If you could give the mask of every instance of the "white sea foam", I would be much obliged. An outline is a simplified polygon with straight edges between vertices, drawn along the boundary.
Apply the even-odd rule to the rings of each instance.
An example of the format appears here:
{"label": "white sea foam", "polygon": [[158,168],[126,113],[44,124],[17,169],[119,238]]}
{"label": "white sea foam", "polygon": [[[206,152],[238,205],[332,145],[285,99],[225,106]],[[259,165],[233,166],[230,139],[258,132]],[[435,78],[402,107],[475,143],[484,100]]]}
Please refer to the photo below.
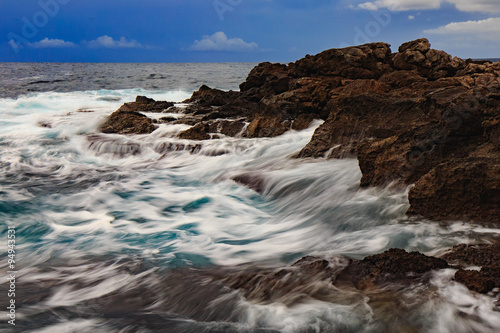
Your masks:
{"label": "white sea foam", "polygon": [[[287,263],[306,254],[329,255],[346,255],[359,258],[395,247],[435,254],[457,243],[489,240],[498,236],[499,230],[460,221],[439,224],[435,222],[404,217],[408,207],[407,190],[358,188],[361,175],[356,159],[334,160],[299,160],[292,157],[309,141],[319,122],[301,132],[292,131],[276,138],[243,139],[225,137],[221,139],[202,142],[177,139],[176,134],[188,126],[161,124],[159,129],[150,135],[101,135],[97,130],[99,123],[124,102],[132,100],[139,94],[162,100],[182,101],[190,95],[181,91],[154,93],[138,90],[32,94],[15,99],[0,99],[0,198],[4,203],[0,216],[16,225],[24,248],[22,276],[30,282],[55,279],[57,275],[30,269],[47,265],[75,265],[79,267],[68,280],[60,279],[44,304],[48,307],[71,306],[94,299],[133,284],[137,276],[123,274],[117,267],[111,267],[112,275],[103,267],[94,267],[85,287],[74,288],[73,280],[89,274],[86,266],[89,257],[139,258],[159,266],[170,267],[213,264],[230,265],[260,262]],[[370,310],[363,305],[358,317],[352,315],[350,306],[315,301],[289,308],[283,305],[245,305],[241,327],[263,326],[285,332],[341,327],[353,328],[371,318]],[[442,303],[428,305],[445,320],[445,324],[435,326],[435,331],[464,331],[499,325],[498,316],[487,303],[492,299],[472,297],[454,283],[438,281]],[[467,321],[453,322],[452,315],[465,307],[452,297],[456,294],[467,297],[469,302],[483,311],[480,315],[485,325]],[[231,179],[243,174],[256,179],[261,185],[261,194]],[[94,322],[70,321],[53,326],[54,331],[91,327]],[[76,112],[82,109],[94,112]]]}

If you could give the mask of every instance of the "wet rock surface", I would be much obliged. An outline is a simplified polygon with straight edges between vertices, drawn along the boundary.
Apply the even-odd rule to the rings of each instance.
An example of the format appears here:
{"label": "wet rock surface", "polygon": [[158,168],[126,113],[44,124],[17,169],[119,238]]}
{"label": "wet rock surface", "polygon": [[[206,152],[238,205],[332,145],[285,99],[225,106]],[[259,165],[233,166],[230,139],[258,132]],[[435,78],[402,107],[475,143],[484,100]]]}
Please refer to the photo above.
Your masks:
{"label": "wet rock surface", "polygon": [[173,102],[161,101],[155,101],[154,99],[143,96],[137,96],[135,102],[126,103],[119,108],[118,111],[151,112],[161,112],[175,105]]}
{"label": "wet rock surface", "polygon": [[[462,267],[455,275],[455,280],[465,285],[471,290],[481,293],[486,293],[490,291],[494,288],[500,288],[500,244],[479,244],[475,245],[467,244],[460,244],[453,247],[450,252],[446,253],[442,258],[451,263],[458,265]],[[469,266],[479,266],[481,270],[472,270],[464,269]]]}
{"label": "wet rock surface", "polygon": [[142,114],[138,112],[130,111],[114,111],[99,128],[101,132],[111,134],[109,133],[124,134],[148,134],[152,132],[158,128],[153,124],[151,119]]}
{"label": "wet rock surface", "polygon": [[312,256],[306,256],[289,266],[277,269],[271,269],[248,268],[234,272],[230,270],[217,273],[213,277],[228,287],[239,291],[248,299],[265,303],[278,300],[286,300],[292,303],[308,295],[319,299],[328,285],[343,289],[352,288],[362,291],[370,292],[374,290],[397,291],[408,287],[420,285],[430,285],[430,280],[433,276],[433,272],[454,267],[457,263],[457,257],[461,263],[488,263],[479,271],[473,270],[459,269],[454,276],[454,280],[464,285],[473,292],[487,293],[496,287],[500,287],[500,262],[498,258],[499,245],[471,245],[461,244],[454,247],[452,251],[441,258],[427,256],[418,252],[407,252],[401,249],[390,249],[382,253],[374,255],[358,260],[340,256],[328,260],[324,258]]}
{"label": "wet rock surface", "polygon": [[[324,302],[337,311],[334,315],[366,319],[349,326],[324,326],[299,331],[344,332],[364,331],[368,327],[375,332],[429,332],[429,320],[439,323],[441,316],[434,318],[431,312],[442,310],[439,304],[443,302],[453,319],[459,321],[465,315],[472,322],[467,331],[493,332],[495,327],[483,322],[482,312],[488,311],[484,297],[480,307],[471,313],[465,312],[470,306],[465,299],[464,307],[456,308],[446,303],[437,286],[430,283],[428,277],[447,266],[446,261],[413,252],[409,253],[398,249],[392,249],[383,253],[357,260],[339,256],[327,257],[307,256],[286,267],[261,267],[250,265],[229,266],[183,267],[166,270],[159,269],[152,263],[139,259],[123,259],[118,261],[101,258],[87,264],[78,276],[71,278],[72,285],[90,288],[102,284],[101,280],[89,280],[88,275],[102,266],[110,269],[98,279],[112,278],[116,282],[116,277],[129,279],[117,290],[105,291],[96,296],[81,299],[76,307],[70,307],[63,312],[59,308],[42,308],[36,312],[30,312],[39,302],[50,304],[54,299],[53,288],[59,288],[78,267],[65,265],[46,268],[38,278],[24,280],[18,295],[24,300],[21,309],[35,317],[35,321],[19,321],[22,331],[38,330],[40,321],[46,321],[54,311],[59,319],[62,312],[70,320],[76,320],[84,314],[100,313],[108,322],[117,323],[127,331],[140,331],[145,328],[154,331],[191,332],[215,332],[237,331],[242,327],[241,318],[249,315],[248,309],[258,309],[267,317],[269,312],[271,320],[282,320],[283,316],[273,316],[273,311],[277,306],[279,313],[295,308],[301,311],[310,311],[310,303]],[[489,245],[458,245],[452,251],[456,256],[475,257],[474,253],[485,250]],[[468,286],[472,292],[486,292],[482,285],[470,282]],[[478,275],[474,272],[459,273],[454,279],[458,282],[462,273],[465,278]],[[251,332],[278,332],[282,329],[252,329]],[[321,318],[321,308],[313,308],[313,316]],[[225,326],[219,326],[214,330],[213,322],[223,322]],[[61,272],[65,274],[60,276],[51,272]],[[1,298],[0,305],[8,306]]]}
{"label": "wet rock surface", "polygon": [[175,105],[171,102],[159,101],[143,96],[137,96],[135,102],[126,103],[121,106],[118,110],[111,114],[99,128],[100,131],[104,133],[129,134],[149,134],[158,128],[154,125],[152,120],[140,112],[161,112]]}
{"label": "wet rock surface", "polygon": [[341,274],[338,281],[349,282],[353,283],[356,287],[361,289],[369,287],[373,285],[384,285],[390,283],[415,283],[415,281],[420,281],[430,278],[426,274],[433,270],[443,269],[449,267],[448,263],[442,259],[427,256],[417,252],[407,252],[401,249],[391,249],[383,253],[367,257],[359,261],[354,260]]}

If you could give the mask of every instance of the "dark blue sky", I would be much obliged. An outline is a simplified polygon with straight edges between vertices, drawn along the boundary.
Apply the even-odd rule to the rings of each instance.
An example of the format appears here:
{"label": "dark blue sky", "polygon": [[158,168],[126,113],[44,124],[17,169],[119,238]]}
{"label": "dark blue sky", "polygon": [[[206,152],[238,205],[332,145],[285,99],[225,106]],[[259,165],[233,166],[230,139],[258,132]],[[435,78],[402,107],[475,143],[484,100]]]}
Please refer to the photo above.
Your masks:
{"label": "dark blue sky", "polygon": [[20,1],[1,1],[0,6],[0,61],[118,62],[171,62],[290,61],[331,48],[382,40],[393,45],[393,52],[402,42],[422,37],[429,38],[434,47],[462,57],[500,57],[500,0],[494,0],[318,0],[136,0],[24,0]]}

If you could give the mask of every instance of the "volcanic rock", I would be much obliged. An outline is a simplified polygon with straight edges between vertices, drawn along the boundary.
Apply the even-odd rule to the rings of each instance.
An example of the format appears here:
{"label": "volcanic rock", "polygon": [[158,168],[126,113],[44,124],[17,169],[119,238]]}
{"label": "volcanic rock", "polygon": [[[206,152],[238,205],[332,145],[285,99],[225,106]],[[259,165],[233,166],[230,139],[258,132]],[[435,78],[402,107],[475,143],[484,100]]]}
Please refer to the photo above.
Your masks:
{"label": "volcanic rock", "polygon": [[151,119],[142,114],[138,112],[128,111],[114,111],[99,128],[101,132],[106,133],[129,134],[148,134],[152,132],[158,128],[153,124]]}
{"label": "volcanic rock", "polygon": [[367,257],[360,261],[354,260],[340,275],[337,282],[343,282],[348,281],[353,283],[358,288],[362,289],[374,285],[383,285],[389,283],[409,283],[413,281],[420,281],[427,278],[426,273],[435,270],[447,268],[449,267],[448,263],[442,259],[427,256],[417,252],[407,252],[401,249],[390,249],[383,253]]}
{"label": "volcanic rock", "polygon": [[457,264],[463,267],[472,265],[481,267],[480,271],[460,269],[456,274],[454,278],[458,282],[462,283],[472,290],[481,293],[486,293],[495,288],[500,288],[500,244],[460,244],[453,247],[451,251],[442,256],[442,258],[453,264]]}
{"label": "volcanic rock", "polygon": [[500,158],[469,158],[446,162],[438,165],[424,176],[419,179],[409,193],[409,199],[411,206],[409,214],[418,214],[430,219],[437,220],[455,219],[464,220],[470,219],[482,221],[500,222]]}
{"label": "volcanic rock", "polygon": [[161,112],[175,105],[173,102],[159,101],[155,101],[154,99],[143,96],[137,96],[135,102],[126,103],[117,110],[122,111],[132,111],[139,112],[137,111],[148,112]]}
{"label": "volcanic rock", "polygon": [[443,259],[451,263],[464,265],[487,266],[500,265],[500,243],[495,244],[463,244],[455,245],[451,250],[451,251],[442,256]]}
{"label": "volcanic rock", "polygon": [[[432,49],[428,40],[424,38],[402,44],[394,54],[387,43],[373,43],[339,49],[330,49],[287,65],[264,62],[255,67],[240,86],[240,91],[224,91],[203,86],[186,101],[190,105],[183,111],[184,115],[171,123],[194,125],[178,135],[183,139],[206,140],[224,135],[254,138],[278,136],[291,129],[306,129],[314,119],[325,120],[316,130],[310,141],[296,156],[300,158],[334,158],[357,157],[362,174],[361,187],[417,184],[410,193],[410,213],[441,220],[460,219],[499,223],[498,176],[498,161],[500,157],[500,63],[459,59],[439,50]],[[126,103],[120,110],[140,111],[157,102],[139,96],[135,103]]]}

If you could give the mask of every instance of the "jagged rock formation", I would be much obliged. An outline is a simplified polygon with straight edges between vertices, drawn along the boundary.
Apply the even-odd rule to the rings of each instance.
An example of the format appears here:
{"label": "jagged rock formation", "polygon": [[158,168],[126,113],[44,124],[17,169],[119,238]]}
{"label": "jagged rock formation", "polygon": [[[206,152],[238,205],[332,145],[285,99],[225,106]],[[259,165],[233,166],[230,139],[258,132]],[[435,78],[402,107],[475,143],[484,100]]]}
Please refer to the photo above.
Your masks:
{"label": "jagged rock formation", "polygon": [[[315,119],[326,120],[315,132],[311,140],[298,154],[298,158],[340,158],[348,156],[357,157],[362,173],[361,186],[383,186],[392,182],[403,185],[415,184],[409,195],[411,206],[410,213],[437,220],[457,219],[499,223],[500,177],[500,63],[453,58],[445,52],[432,49],[427,39],[421,39],[402,44],[397,53],[393,53],[387,43],[374,43],[340,49],[331,49],[314,56],[308,56],[288,65],[261,63],[252,70],[238,92],[232,91],[227,92],[203,86],[185,103],[190,103],[183,118],[169,122],[195,125],[178,136],[185,139],[205,140],[219,137],[219,134],[252,138],[278,136],[291,129],[305,129]],[[122,106],[127,110],[138,111],[137,102]]]}
{"label": "jagged rock formation", "polygon": [[[459,244],[441,258],[427,256],[418,252],[407,252],[401,249],[390,249],[382,253],[370,256],[360,260],[343,257],[337,257],[332,262],[319,257],[306,256],[290,266],[277,269],[258,269],[252,268],[236,272],[226,271],[220,271],[215,274],[216,279],[221,281],[227,287],[238,290],[247,298],[258,302],[281,301],[285,300],[287,294],[301,293],[312,295],[321,295],[321,284],[314,283],[320,280],[325,281],[340,288],[353,287],[359,290],[397,290],[404,286],[428,284],[433,272],[453,267],[459,269],[454,276],[455,281],[463,284],[474,292],[487,293],[496,287],[500,287],[500,245],[489,245],[485,244],[475,245]],[[471,265],[482,266],[480,271],[462,269]]]}
{"label": "jagged rock formation", "polygon": [[137,96],[135,102],[126,103],[119,108],[118,111],[124,111],[131,112],[129,111],[138,112],[142,111],[145,112],[161,112],[175,105],[173,102],[159,101],[155,101],[154,99],[143,96]]}
{"label": "jagged rock formation", "polygon": [[138,112],[130,111],[122,111],[118,110],[111,114],[106,120],[99,128],[101,132],[111,134],[109,133],[126,134],[148,134],[152,132],[158,128],[153,124],[151,119],[142,114]]}
{"label": "jagged rock formation", "polygon": [[490,291],[494,288],[500,288],[500,244],[482,244],[476,245],[461,244],[454,246],[452,250],[442,257],[450,263],[458,264],[463,267],[472,265],[482,267],[479,271],[461,269],[455,273],[455,281],[462,283],[472,290],[481,293],[486,293]]}
{"label": "jagged rock formation", "polygon": [[143,96],[137,96],[136,101],[134,102],[126,103],[108,117],[104,123],[99,128],[101,132],[106,133],[129,134],[148,134],[157,129],[152,120],[139,112],[161,112],[175,105],[171,102],[159,101]]}

